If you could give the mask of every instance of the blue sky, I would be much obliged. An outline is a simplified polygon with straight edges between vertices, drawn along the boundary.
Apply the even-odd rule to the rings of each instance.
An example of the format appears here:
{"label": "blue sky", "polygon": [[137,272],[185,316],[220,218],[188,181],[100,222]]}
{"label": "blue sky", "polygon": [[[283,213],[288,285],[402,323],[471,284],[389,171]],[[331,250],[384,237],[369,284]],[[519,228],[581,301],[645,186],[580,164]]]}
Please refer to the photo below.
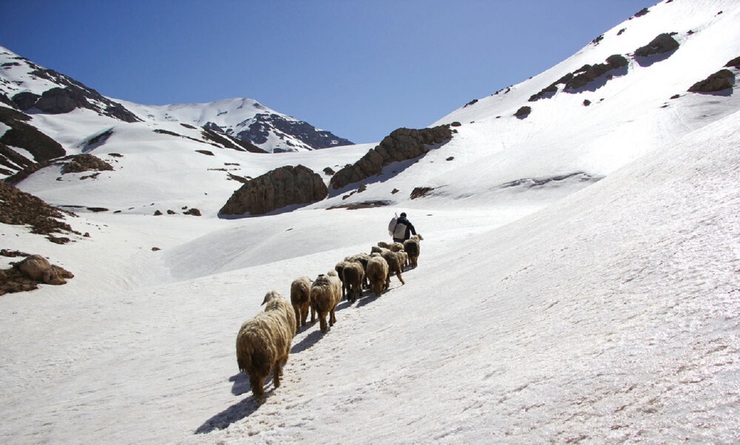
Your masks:
{"label": "blue sky", "polygon": [[533,76],[568,57],[599,35],[658,0],[279,0],[131,0],[0,0],[0,12],[4,18],[0,33],[0,44],[42,66],[67,74],[104,95],[148,105],[206,102],[233,97],[252,97],[267,106],[358,143],[376,142],[398,127],[423,128],[466,103]]}

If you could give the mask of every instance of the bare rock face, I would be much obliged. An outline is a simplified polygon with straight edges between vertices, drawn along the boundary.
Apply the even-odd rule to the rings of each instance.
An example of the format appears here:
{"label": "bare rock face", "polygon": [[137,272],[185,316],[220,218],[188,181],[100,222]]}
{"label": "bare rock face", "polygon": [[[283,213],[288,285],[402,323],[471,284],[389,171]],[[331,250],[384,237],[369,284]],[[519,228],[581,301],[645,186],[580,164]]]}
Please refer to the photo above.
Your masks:
{"label": "bare rock face", "polygon": [[333,189],[340,189],[348,185],[381,173],[383,167],[393,162],[409,160],[427,153],[432,145],[447,143],[452,137],[452,131],[449,125],[442,125],[437,127],[417,130],[404,128],[397,129],[383,139],[380,144],[371,150],[354,164],[346,166],[338,171],[332,178],[330,184]]}
{"label": "bare rock face", "polygon": [[224,216],[232,215],[234,216],[247,214],[260,215],[291,205],[313,203],[322,200],[327,196],[328,190],[320,175],[305,166],[300,165],[296,166],[285,166],[271,171],[242,185],[229,199],[218,214]]}

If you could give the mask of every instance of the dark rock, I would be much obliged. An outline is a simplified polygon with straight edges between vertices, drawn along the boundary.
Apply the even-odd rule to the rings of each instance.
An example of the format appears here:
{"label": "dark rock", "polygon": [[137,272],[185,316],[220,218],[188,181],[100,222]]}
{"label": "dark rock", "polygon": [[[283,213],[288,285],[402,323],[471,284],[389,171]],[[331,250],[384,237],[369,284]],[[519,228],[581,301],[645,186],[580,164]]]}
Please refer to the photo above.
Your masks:
{"label": "dark rock", "polygon": [[696,83],[690,87],[688,91],[694,93],[714,93],[729,89],[733,87],[735,83],[735,75],[730,69],[723,69]]}
{"label": "dark rock", "polygon": [[[28,123],[31,118],[24,113],[0,106],[0,122],[10,127],[0,138],[0,164],[5,165],[14,171],[18,171],[30,167],[35,163],[41,163],[67,154],[60,144]],[[28,159],[14,150],[10,149],[9,146],[21,148],[32,154],[33,160]]]}
{"label": "dark rock", "polygon": [[601,82],[593,83],[598,79],[608,73],[613,75],[615,71],[628,66],[628,62],[626,58],[620,55],[616,54],[606,58],[606,63],[591,65],[585,65],[578,70],[574,72],[572,77],[566,81],[564,91],[572,92],[590,86],[593,91],[604,85],[609,78],[604,78]]}
{"label": "dark rock", "polygon": [[235,192],[221,209],[219,215],[227,216],[232,215],[236,216],[245,214],[260,215],[291,205],[313,203],[324,199],[327,195],[328,190],[320,176],[303,165],[296,166],[285,166],[271,171],[246,183]]}
{"label": "dark rock", "polygon": [[112,171],[114,167],[94,155],[88,154],[73,155],[70,160],[65,163],[62,169],[62,174],[73,173],[79,173],[89,171]]}
{"label": "dark rock", "polygon": [[657,36],[648,44],[635,50],[634,54],[636,58],[646,58],[650,56],[671,53],[678,49],[680,45],[669,33],[662,33]]}
{"label": "dark rock", "polygon": [[532,108],[528,106],[521,106],[514,115],[516,117],[520,119],[523,119],[527,117],[531,114]]}
{"label": "dark rock", "polygon": [[242,131],[235,135],[238,139],[259,145],[265,143],[270,135],[279,134],[289,135],[298,139],[310,147],[316,149],[326,148],[335,146],[346,145],[350,145],[353,143],[346,139],[338,137],[327,131],[319,130],[307,123],[302,121],[287,119],[279,115],[273,113],[269,114],[262,113],[256,115],[252,120],[246,130]]}
{"label": "dark rock", "polygon": [[74,215],[69,212],[63,212],[57,208],[49,205],[39,198],[30,194],[26,193],[7,183],[0,181],[0,223],[14,225],[30,225],[32,233],[50,235],[54,233],[77,233],[65,222],[61,221],[67,215]]}
{"label": "dark rock", "polygon": [[731,60],[724,66],[729,68],[732,67],[739,69],[740,69],[740,56]]}
{"label": "dark rock", "polygon": [[343,167],[332,178],[330,184],[332,189],[340,189],[350,184],[358,182],[381,173],[383,168],[391,163],[413,159],[427,153],[432,145],[447,143],[452,137],[452,132],[449,124],[436,127],[418,130],[403,128],[395,130],[381,141],[379,145],[373,148],[354,164]]}

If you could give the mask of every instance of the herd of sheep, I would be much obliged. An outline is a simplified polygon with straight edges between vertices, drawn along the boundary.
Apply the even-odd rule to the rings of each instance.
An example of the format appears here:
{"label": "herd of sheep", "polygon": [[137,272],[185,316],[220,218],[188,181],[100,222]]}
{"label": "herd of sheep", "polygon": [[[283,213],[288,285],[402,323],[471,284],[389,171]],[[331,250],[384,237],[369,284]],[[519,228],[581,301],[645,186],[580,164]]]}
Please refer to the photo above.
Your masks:
{"label": "herd of sheep", "polygon": [[264,311],[243,323],[236,337],[236,351],[238,368],[249,376],[253,396],[260,403],[264,402],[264,383],[272,369],[274,386],[279,388],[284,366],[288,358],[293,338],[307,322],[309,308],[311,312],[311,323],[315,322],[317,313],[321,332],[326,333],[336,321],[335,310],[340,301],[345,298],[352,304],[361,296],[363,289],[369,289],[377,296],[390,287],[390,276],[395,275],[403,285],[403,269],[417,267],[420,248],[421,235],[414,235],[403,243],[392,243],[380,242],[372,246],[370,254],[362,253],[347,257],[336,265],[334,269],[325,274],[320,274],[314,281],[305,276],[295,279],[290,286],[291,297],[289,302],[273,289],[267,293],[262,304],[266,306]]}

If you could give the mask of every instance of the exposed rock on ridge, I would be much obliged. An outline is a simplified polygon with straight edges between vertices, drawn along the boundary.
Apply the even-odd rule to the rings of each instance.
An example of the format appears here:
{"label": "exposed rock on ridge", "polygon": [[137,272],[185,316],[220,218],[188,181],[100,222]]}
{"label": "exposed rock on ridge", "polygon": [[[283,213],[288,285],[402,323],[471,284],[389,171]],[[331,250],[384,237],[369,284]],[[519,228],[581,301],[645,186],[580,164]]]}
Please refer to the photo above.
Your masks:
{"label": "exposed rock on ridge", "polygon": [[328,190],[320,175],[305,166],[300,165],[296,166],[284,166],[271,171],[242,185],[229,199],[219,212],[219,215],[226,216],[230,215],[235,216],[247,214],[260,215],[291,205],[302,204],[308,204],[322,200],[327,196]]}
{"label": "exposed rock on ridge", "polygon": [[442,125],[436,127],[418,130],[414,129],[401,128],[394,131],[383,139],[379,145],[372,149],[354,164],[343,167],[332,177],[330,184],[333,189],[340,189],[352,183],[380,174],[383,168],[391,163],[412,159],[427,153],[432,145],[442,144],[449,141],[452,137],[452,131],[450,125]]}

